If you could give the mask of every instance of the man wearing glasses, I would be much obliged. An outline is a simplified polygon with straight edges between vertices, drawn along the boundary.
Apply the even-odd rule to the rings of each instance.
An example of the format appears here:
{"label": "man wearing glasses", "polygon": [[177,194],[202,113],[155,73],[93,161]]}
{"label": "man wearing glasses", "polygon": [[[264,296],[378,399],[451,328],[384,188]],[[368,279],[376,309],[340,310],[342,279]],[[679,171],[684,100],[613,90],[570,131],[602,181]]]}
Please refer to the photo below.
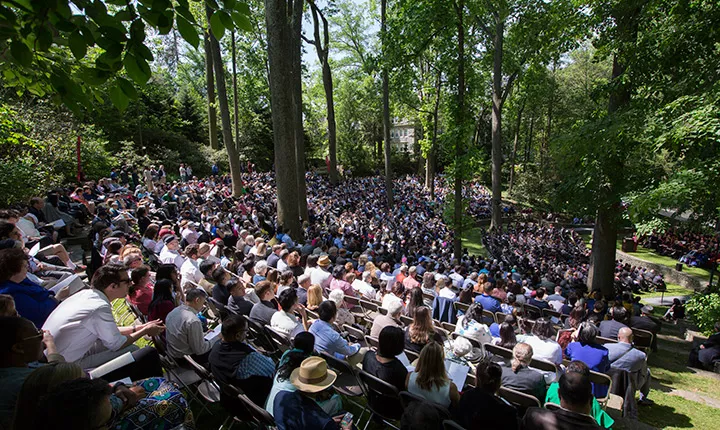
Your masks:
{"label": "man wearing glasses", "polygon": [[9,428],[8,424],[12,418],[17,397],[26,378],[38,366],[32,366],[42,357],[44,348],[49,362],[64,361],[62,356],[58,355],[51,335],[47,332],[40,330],[28,319],[15,316],[0,317],[0,366],[0,380],[2,380],[2,390],[0,390],[0,428]]}
{"label": "man wearing glasses", "polygon": [[160,334],[164,329],[161,321],[157,320],[129,327],[118,327],[112,313],[112,300],[126,298],[131,281],[123,264],[112,263],[101,267],[95,273],[92,280],[92,289],[82,290],[61,303],[49,316],[43,327],[54,336],[58,351],[69,362],[75,362],[85,369],[95,368],[128,352],[132,353],[134,362],[104,376],[106,380],[115,380],[127,377],[136,380],[152,376],[162,376],[162,370],[157,352],[151,347],[140,349],[133,344],[144,335],[153,336]]}

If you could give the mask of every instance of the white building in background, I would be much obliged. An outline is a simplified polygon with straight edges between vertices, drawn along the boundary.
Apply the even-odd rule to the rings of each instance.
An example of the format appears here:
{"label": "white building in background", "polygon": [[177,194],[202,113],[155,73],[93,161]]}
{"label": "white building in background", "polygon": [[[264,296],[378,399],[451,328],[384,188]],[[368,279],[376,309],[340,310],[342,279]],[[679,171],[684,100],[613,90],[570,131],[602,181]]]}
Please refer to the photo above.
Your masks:
{"label": "white building in background", "polygon": [[390,139],[393,146],[396,150],[412,154],[414,153],[417,141],[415,124],[407,119],[403,118],[393,118],[390,133]]}

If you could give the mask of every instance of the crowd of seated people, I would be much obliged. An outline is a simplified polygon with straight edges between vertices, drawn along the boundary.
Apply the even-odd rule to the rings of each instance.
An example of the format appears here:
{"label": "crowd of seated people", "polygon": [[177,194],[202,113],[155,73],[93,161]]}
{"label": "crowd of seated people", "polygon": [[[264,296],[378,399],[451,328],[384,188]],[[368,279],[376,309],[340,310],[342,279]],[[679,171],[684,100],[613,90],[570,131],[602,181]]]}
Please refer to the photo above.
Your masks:
{"label": "crowd of seated people", "polygon": [[705,234],[676,227],[668,230],[663,233],[654,232],[642,238],[642,243],[645,247],[653,250],[661,255],[668,256],[678,260],[690,266],[697,267],[709,267],[710,263],[717,262],[720,257],[720,241],[717,234]]}
{"label": "crowd of seated people", "polygon": [[[341,187],[331,187],[318,176],[308,175],[309,220],[304,226],[304,239],[293,237],[276,220],[272,174],[244,174],[244,194],[233,198],[227,177],[139,185],[134,194],[114,197],[114,204],[88,197],[95,210],[92,233],[93,251],[101,258],[88,285],[58,303],[50,295],[34,299],[43,310],[39,319],[21,304],[15,312],[44,330],[46,362],[56,355],[86,371],[130,353],[134,362],[103,376],[111,382],[128,376],[136,384],[160,379],[163,374],[158,351],[152,347],[139,348],[135,344],[141,337],[152,337],[181,367],[186,356],[206,367],[222,385],[234,385],[257,405],[271,409],[280,428],[339,428],[341,408],[331,394],[334,372],[318,354],[325,353],[389,382],[399,391],[405,391],[456,412],[468,388],[451,380],[447,362],[465,364],[477,377],[474,397],[500,401],[497,384],[528,393],[544,403],[550,380],[531,366],[533,358],[560,365],[563,357],[584,362],[593,371],[606,372],[615,366],[649,379],[646,370],[626,356],[618,358],[597,342],[597,335],[611,322],[623,323],[615,333],[618,343],[628,339],[625,327],[648,327],[652,321],[650,311],[623,297],[588,296],[584,289],[588,257],[581,239],[569,231],[521,224],[485,237],[494,258],[488,260],[467,254],[453,256],[451,233],[417,178],[396,179],[397,200],[404,203],[389,211],[381,199],[367,199],[383,188],[380,178],[351,179]],[[289,350],[281,359],[266,354],[253,333],[269,329],[287,338]],[[112,302],[127,299],[147,321],[120,328],[113,317]],[[584,409],[584,399],[567,399],[572,389],[584,389],[585,375],[559,384],[558,394],[574,414]],[[490,343],[509,350],[513,356],[499,367],[481,362]],[[30,290],[44,287],[26,286],[25,265],[7,273],[7,280]],[[455,322],[449,327],[432,318],[442,298]],[[218,337],[207,337],[207,308],[223,324]],[[377,351],[346,330],[345,326],[379,339]],[[525,313],[524,304],[556,314],[535,316]],[[521,424],[522,415],[512,415],[509,405],[505,419]],[[563,344],[555,340],[558,329],[566,330]],[[362,307],[363,301],[375,304],[372,313]],[[403,351],[414,363],[400,362]],[[13,338],[14,343],[27,337],[25,332]]]}

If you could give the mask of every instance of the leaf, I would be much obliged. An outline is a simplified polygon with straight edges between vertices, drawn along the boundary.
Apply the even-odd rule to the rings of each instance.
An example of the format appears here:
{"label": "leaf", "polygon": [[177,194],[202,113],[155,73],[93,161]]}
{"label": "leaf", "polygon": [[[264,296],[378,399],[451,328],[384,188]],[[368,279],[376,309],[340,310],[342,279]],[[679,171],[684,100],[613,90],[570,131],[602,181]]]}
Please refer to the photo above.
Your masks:
{"label": "leaf", "polygon": [[228,13],[224,11],[218,11],[217,14],[219,15],[224,27],[227,29],[232,29],[234,26],[233,21]]}
{"label": "leaf", "polygon": [[87,51],[87,47],[85,38],[77,30],[70,34],[69,41],[69,46],[71,51],[75,58],[79,60],[85,57]]}
{"label": "leaf", "polygon": [[243,15],[250,16],[251,14],[250,8],[248,4],[243,2],[239,2],[235,5],[234,10],[243,14]]}
{"label": "leaf", "polygon": [[225,31],[225,27],[220,17],[219,12],[214,12],[210,19],[210,23],[211,29],[213,34],[217,40],[221,40],[223,36]]}
{"label": "leaf", "polygon": [[171,10],[167,10],[162,12],[158,18],[158,32],[163,35],[168,34],[172,30],[174,19],[174,12]]}
{"label": "leaf", "polygon": [[236,28],[246,31],[252,31],[253,27],[251,22],[247,16],[237,11],[232,11],[232,18],[235,24]]}
{"label": "leaf", "polygon": [[236,0],[223,0],[223,3],[224,9],[228,10],[232,10],[234,9],[236,4]]}
{"label": "leaf", "polygon": [[189,43],[192,46],[197,49],[199,45],[199,36],[197,31],[195,27],[189,22],[184,18],[179,15],[176,18],[176,22],[178,30],[185,41]]}
{"label": "leaf", "polygon": [[32,12],[33,10],[30,0],[14,0],[13,3],[20,8],[28,12]]}
{"label": "leaf", "polygon": [[191,12],[187,7],[183,6],[178,6],[175,8],[175,12],[179,15],[186,19],[188,22],[192,23],[196,23],[196,22],[195,18]]}
{"label": "leaf", "polygon": [[12,57],[17,61],[17,63],[24,67],[30,67],[32,63],[33,55],[29,48],[22,42],[18,40],[13,41],[10,47]]}
{"label": "leaf", "polygon": [[52,34],[45,25],[35,26],[35,32],[37,40],[37,49],[42,52],[47,52],[52,44],[53,38]]}
{"label": "leaf", "polygon": [[138,95],[137,91],[132,83],[126,79],[121,77],[117,77],[117,82],[119,86],[122,91],[129,99],[134,100],[138,99]]}
{"label": "leaf", "polygon": [[129,99],[123,92],[119,85],[114,85],[110,90],[109,94],[110,98],[113,103],[120,111],[124,111],[128,107],[129,103]]}
{"label": "leaf", "polygon": [[128,74],[133,80],[136,84],[144,85],[149,80],[150,76],[150,69],[145,60],[137,58],[131,54],[127,53],[125,57],[123,62],[125,69]]}
{"label": "leaf", "polygon": [[110,72],[102,70],[95,68],[84,68],[81,72],[80,77],[87,83],[91,85],[98,86],[103,84],[107,81],[111,74]]}

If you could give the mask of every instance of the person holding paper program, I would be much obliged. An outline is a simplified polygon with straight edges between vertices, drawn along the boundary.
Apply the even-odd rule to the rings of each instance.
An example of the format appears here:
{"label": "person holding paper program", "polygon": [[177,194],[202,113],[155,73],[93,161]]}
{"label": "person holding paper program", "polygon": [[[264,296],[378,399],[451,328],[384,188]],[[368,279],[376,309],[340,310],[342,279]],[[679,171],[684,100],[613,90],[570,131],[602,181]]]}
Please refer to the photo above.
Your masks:
{"label": "person holding paper program", "polygon": [[140,349],[133,344],[141,337],[159,335],[165,328],[159,320],[129,327],[118,327],[113,317],[111,304],[113,300],[126,297],[131,283],[125,265],[112,263],[101,267],[95,272],[92,282],[92,289],[82,290],[61,303],[50,315],[42,328],[51,332],[54,337],[59,352],[70,362],[75,362],[85,369],[97,367],[128,352],[132,352],[135,362],[104,376],[109,380],[115,380],[127,377],[136,380],[152,376],[162,376],[162,369],[157,351],[150,347]]}
{"label": "person holding paper program", "polygon": [[444,361],[444,354],[442,346],[436,342],[431,341],[422,350],[420,354],[415,371],[408,374],[407,381],[407,391],[411,393],[422,397],[431,402],[437,403],[447,408],[458,403],[460,398],[458,387],[452,382],[447,373]]}

